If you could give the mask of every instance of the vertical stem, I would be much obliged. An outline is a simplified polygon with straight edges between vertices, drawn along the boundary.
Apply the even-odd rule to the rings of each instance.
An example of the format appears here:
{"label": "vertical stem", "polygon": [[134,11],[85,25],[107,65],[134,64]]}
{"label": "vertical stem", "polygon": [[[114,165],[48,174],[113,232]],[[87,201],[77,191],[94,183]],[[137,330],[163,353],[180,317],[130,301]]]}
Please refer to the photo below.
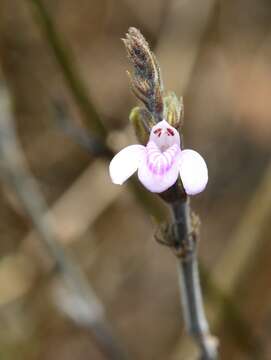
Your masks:
{"label": "vertical stem", "polygon": [[177,251],[178,259],[178,264],[179,282],[181,294],[181,299],[184,315],[185,324],[188,332],[193,336],[201,351],[200,360],[213,360],[217,359],[217,342],[215,338],[211,336],[203,305],[202,295],[199,278],[197,255],[197,247],[195,235],[192,227],[190,209],[188,200],[183,200],[173,203],[172,207],[174,220],[176,224],[175,238],[175,247]]}

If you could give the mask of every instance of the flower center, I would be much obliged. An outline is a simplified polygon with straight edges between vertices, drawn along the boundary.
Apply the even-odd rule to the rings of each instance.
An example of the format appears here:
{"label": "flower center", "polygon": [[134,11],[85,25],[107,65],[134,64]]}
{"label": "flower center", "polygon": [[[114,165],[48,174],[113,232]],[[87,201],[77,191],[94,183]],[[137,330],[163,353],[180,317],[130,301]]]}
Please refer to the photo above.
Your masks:
{"label": "flower center", "polygon": [[153,174],[158,175],[163,175],[171,169],[175,161],[176,157],[180,150],[179,146],[176,144],[174,144],[170,146],[166,146],[166,145],[159,148],[155,142],[151,141],[147,144],[147,165],[149,169]]}

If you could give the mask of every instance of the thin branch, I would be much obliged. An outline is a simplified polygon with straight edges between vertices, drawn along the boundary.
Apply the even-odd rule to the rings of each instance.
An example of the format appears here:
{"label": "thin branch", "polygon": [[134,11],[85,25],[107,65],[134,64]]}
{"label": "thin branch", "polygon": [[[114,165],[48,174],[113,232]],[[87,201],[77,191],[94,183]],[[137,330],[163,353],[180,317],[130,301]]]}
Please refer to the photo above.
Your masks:
{"label": "thin branch", "polygon": [[106,143],[96,138],[91,135],[83,128],[73,125],[73,122],[68,113],[66,105],[60,101],[53,101],[54,118],[57,126],[69,137],[76,143],[82,147],[88,150],[91,155],[98,157],[104,157],[110,159],[114,156],[114,152],[108,147]]}
{"label": "thin branch", "polygon": [[90,100],[88,91],[86,85],[80,76],[80,72],[76,68],[72,53],[69,47],[65,45],[65,43],[59,34],[53,21],[46,7],[41,0],[29,0],[37,14],[43,31],[59,65],[63,72],[67,85],[68,85],[85,121],[87,126],[91,129],[96,136],[103,139],[107,132],[95,108]]}
{"label": "thin branch", "polygon": [[178,260],[178,270],[180,282],[181,296],[183,310],[186,327],[189,332],[195,339],[201,351],[200,359],[205,360],[212,360],[217,359],[217,339],[210,334],[207,320],[205,315],[200,284],[198,268],[197,253],[196,249],[197,245],[197,235],[191,224],[191,217],[189,204],[188,200],[173,203],[172,208],[175,225],[175,231],[173,232],[174,240],[174,246]]}
{"label": "thin branch", "polygon": [[[69,246],[80,238],[95,222],[108,207],[117,200],[118,196],[123,189],[112,184],[108,184],[107,171],[108,164],[103,159],[96,159],[83,172],[48,209],[49,213],[44,214],[43,216],[48,216],[54,220],[53,226],[55,235],[63,247]],[[24,296],[34,285],[40,271],[51,273],[55,267],[54,263],[43,250],[43,248],[37,240],[37,232],[32,228],[22,240],[16,251],[8,257],[0,264],[0,309],[3,304],[9,304]],[[94,238],[90,234],[90,251],[95,258],[97,244]],[[9,288],[5,289],[6,283],[11,284]],[[1,279],[5,279],[5,283],[1,282]],[[95,207],[89,205],[95,203]],[[0,174],[4,172],[0,170]]]}
{"label": "thin branch", "polygon": [[[99,139],[98,142],[90,133],[86,133],[85,130],[74,126],[67,112],[62,104],[54,102],[56,124],[59,125],[60,129],[76,143],[86,149],[93,156],[105,158],[111,160],[114,155],[114,151],[105,143]],[[151,214],[158,223],[162,222],[166,215],[166,211],[164,206],[147,191],[143,188],[135,178],[132,178],[127,184],[128,187],[133,194],[136,200],[141,206],[144,210]]]}
{"label": "thin branch", "polygon": [[164,68],[171,69],[166,75],[166,81],[168,88],[173,89],[178,93],[185,94],[201,47],[202,39],[209,23],[217,3],[217,0],[207,0],[199,2],[196,0],[183,1],[173,0],[168,3],[167,15],[163,25],[163,31],[160,36],[159,43],[156,50],[156,54]]}
{"label": "thin branch", "polygon": [[0,154],[3,164],[4,176],[8,184],[13,186],[25,210],[32,221],[36,229],[40,236],[39,238],[50,256],[54,260],[57,269],[65,282],[69,294],[70,306],[65,306],[61,309],[66,311],[67,315],[81,326],[88,328],[97,336],[102,351],[111,359],[127,359],[121,347],[114,338],[105,317],[103,306],[90,286],[86,278],[78,266],[56,239],[55,233],[52,225],[54,220],[49,216],[44,216],[47,212],[47,206],[35,180],[29,171],[15,132],[11,109],[10,97],[5,86],[1,83],[0,88]]}

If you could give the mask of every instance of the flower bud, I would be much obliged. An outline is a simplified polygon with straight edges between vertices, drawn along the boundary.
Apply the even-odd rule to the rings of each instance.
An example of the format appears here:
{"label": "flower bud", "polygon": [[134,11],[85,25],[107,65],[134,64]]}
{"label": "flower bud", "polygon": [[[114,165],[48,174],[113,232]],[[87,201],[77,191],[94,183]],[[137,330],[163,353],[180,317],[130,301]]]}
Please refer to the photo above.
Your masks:
{"label": "flower bud", "polygon": [[168,92],[166,96],[165,95],[163,99],[164,107],[164,118],[170,125],[179,130],[182,127],[183,123],[184,111],[183,100],[181,96],[180,100],[178,99],[174,92]]}
{"label": "flower bud", "polygon": [[139,107],[136,107],[131,110],[130,114],[129,119],[133,126],[136,136],[138,140],[142,145],[146,145],[149,139],[150,133],[150,129],[155,125],[155,121],[151,113],[147,110],[143,108]]}

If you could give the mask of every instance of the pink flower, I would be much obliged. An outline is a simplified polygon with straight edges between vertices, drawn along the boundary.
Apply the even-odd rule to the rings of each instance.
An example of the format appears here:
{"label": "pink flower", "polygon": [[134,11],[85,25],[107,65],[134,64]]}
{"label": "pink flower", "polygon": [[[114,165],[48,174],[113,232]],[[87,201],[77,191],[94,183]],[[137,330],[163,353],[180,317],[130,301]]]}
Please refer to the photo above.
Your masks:
{"label": "pink flower", "polygon": [[113,184],[122,184],[138,170],[138,177],[142,184],[150,191],[156,193],[160,193],[170,188],[177,181],[179,174],[186,193],[189,195],[194,195],[204,190],[208,181],[208,171],[206,163],[200,154],[193,150],[181,150],[180,141],[180,137],[178,131],[167,123],[164,119],[158,123],[152,128],[147,146],[139,145],[131,145],[126,147],[116,154],[110,163],[109,170]]}

